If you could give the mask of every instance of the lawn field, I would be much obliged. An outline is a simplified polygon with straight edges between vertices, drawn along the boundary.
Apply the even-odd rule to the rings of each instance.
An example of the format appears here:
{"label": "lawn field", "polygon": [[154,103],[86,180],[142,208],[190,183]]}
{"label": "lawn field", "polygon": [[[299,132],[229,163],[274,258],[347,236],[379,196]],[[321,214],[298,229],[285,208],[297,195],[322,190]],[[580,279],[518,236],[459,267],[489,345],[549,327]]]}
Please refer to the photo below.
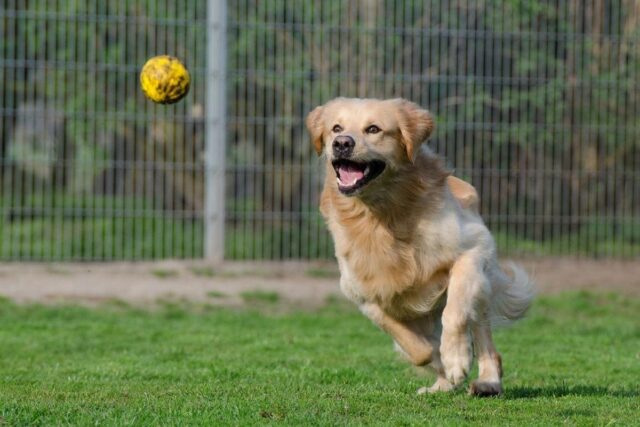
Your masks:
{"label": "lawn field", "polygon": [[505,364],[505,394],[498,398],[473,398],[463,390],[451,394],[415,395],[416,389],[433,381],[431,375],[411,368],[392,351],[390,340],[350,305],[335,299],[319,310],[301,311],[287,306],[275,295],[251,294],[248,308],[232,309],[206,305],[167,303],[158,308],[145,310],[114,302],[93,309],[76,306],[16,305],[6,300],[0,301],[0,425],[363,425],[640,425],[640,299],[617,295],[576,292],[538,298],[528,318],[495,334]]}

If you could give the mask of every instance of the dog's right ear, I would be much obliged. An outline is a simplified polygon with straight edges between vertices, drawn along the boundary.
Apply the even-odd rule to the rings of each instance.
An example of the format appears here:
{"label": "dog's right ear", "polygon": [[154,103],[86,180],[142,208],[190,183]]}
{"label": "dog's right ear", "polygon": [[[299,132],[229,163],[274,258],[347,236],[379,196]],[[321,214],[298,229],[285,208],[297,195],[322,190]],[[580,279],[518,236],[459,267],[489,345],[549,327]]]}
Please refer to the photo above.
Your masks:
{"label": "dog's right ear", "polygon": [[306,125],[313,145],[318,155],[322,154],[323,146],[323,117],[324,106],[318,106],[313,110],[309,113],[306,119]]}

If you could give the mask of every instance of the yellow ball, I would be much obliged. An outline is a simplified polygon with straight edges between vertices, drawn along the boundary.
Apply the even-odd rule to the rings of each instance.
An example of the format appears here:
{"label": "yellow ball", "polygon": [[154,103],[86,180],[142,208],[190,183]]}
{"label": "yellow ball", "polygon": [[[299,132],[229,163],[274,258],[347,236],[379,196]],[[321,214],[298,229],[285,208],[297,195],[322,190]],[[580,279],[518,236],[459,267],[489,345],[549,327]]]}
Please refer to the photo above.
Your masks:
{"label": "yellow ball", "polygon": [[176,58],[168,55],[161,55],[149,59],[144,65],[140,74],[140,84],[145,95],[151,100],[157,103],[170,104],[177,102],[181,99],[188,93],[190,85],[190,76],[188,71],[184,65]]}

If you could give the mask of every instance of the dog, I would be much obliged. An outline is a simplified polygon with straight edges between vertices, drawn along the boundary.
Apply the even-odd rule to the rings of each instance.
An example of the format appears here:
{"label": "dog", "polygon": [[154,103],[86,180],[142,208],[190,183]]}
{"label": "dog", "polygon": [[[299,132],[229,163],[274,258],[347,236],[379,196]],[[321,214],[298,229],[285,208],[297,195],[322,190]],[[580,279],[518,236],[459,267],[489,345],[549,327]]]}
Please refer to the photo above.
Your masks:
{"label": "dog", "polygon": [[478,194],[473,186],[451,175],[443,161],[424,144],[434,130],[434,121],[430,112],[405,99],[382,99],[337,98],[312,110],[307,116],[306,123],[316,153],[326,156],[326,176],[320,202],[320,210],[332,235],[340,271],[340,288],[347,298],[354,302],[369,319],[393,338],[396,348],[414,365],[432,367],[438,376],[432,387],[419,389],[418,393],[451,391],[461,385],[467,377],[475,352],[479,367],[479,378],[468,387],[471,395],[490,396],[502,393],[502,363],[492,339],[492,326],[522,318],[534,297],[534,288],[526,273],[514,264],[510,265],[511,275],[507,274],[498,263],[493,237],[478,214]]}

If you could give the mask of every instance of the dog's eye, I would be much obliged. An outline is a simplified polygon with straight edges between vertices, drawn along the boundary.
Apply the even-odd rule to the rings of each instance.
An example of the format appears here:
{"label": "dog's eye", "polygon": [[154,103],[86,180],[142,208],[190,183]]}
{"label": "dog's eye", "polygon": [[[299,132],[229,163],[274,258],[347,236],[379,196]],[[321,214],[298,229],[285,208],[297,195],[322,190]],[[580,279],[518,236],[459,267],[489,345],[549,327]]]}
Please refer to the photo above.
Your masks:
{"label": "dog's eye", "polygon": [[380,132],[381,130],[378,126],[374,125],[370,125],[370,126],[366,128],[365,132],[369,134],[376,134]]}
{"label": "dog's eye", "polygon": [[335,133],[339,133],[343,131],[343,127],[337,124],[333,126],[332,131]]}

